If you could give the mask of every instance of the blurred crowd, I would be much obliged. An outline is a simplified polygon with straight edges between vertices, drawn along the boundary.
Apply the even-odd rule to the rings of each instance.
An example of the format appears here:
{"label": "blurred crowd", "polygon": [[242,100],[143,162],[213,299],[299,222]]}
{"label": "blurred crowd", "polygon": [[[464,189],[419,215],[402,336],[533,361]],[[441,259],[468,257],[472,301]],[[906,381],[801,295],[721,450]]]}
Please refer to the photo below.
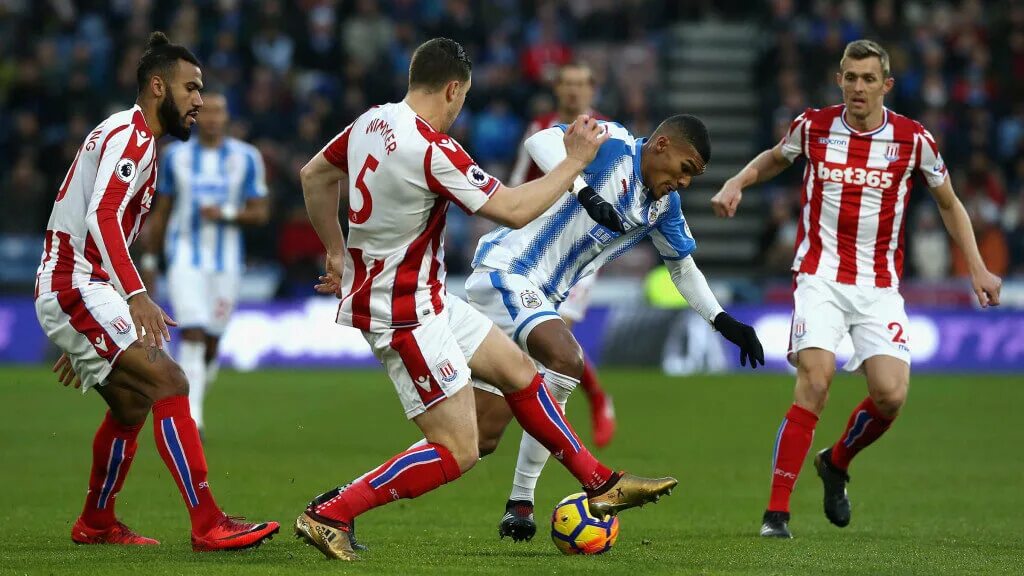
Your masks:
{"label": "blurred crowd", "polygon": [[[426,38],[443,35],[463,43],[474,62],[473,89],[453,131],[485,169],[502,178],[508,174],[523,131],[533,116],[552,109],[549,84],[559,65],[582,57],[592,66],[598,88],[597,104],[603,113],[645,131],[656,116],[655,84],[659,35],[664,24],[678,18],[676,2],[636,0],[585,0],[573,2],[502,0],[189,0],[162,3],[153,0],[0,0],[0,175],[5,207],[0,213],[0,235],[42,235],[55,191],[87,132],[110,112],[131,106],[136,92],[135,67],[150,30],[163,29],[173,41],[190,47],[202,61],[206,87],[227,95],[232,119],[230,134],[256,144],[264,155],[273,204],[273,221],[267,229],[250,232],[248,242],[251,264],[277,265],[305,292],[319,262],[320,244],[306,221],[297,170],[344,126],[373,104],[399,100],[404,93],[411,51]],[[455,272],[465,271],[478,235],[490,226],[454,216],[448,261]]]}
{"label": "blurred crowd", "polygon": [[[762,96],[763,146],[771,146],[792,119],[806,107],[839,102],[832,75],[846,41],[861,37],[877,38],[890,50],[896,85],[886,104],[923,122],[936,137],[977,230],[985,259],[996,274],[1024,273],[1024,6],[1019,0],[940,2],[877,0],[776,0],[750,5],[729,0],[688,2],[663,0],[187,0],[0,0],[0,252],[5,252],[5,239],[41,239],[56,190],[86,133],[107,114],[131,106],[136,92],[135,67],[149,31],[162,28],[173,41],[191,47],[203,63],[207,88],[226,94],[232,118],[230,134],[257,145],[264,155],[273,208],[271,225],[246,233],[253,267],[282,271],[281,294],[305,293],[320,264],[321,247],[304,214],[297,170],[335,134],[370,105],[402,98],[411,50],[428,37],[446,36],[464,43],[474,62],[473,88],[453,131],[487,171],[506,178],[525,127],[533,117],[553,109],[550,84],[559,65],[574,60],[585,60],[593,70],[597,88],[596,109],[642,135],[664,114],[658,79],[663,70],[668,24],[705,17],[754,18],[765,24],[765,49],[755,72]],[[963,258],[950,248],[938,215],[919,183],[910,208],[908,273],[925,279],[965,273]],[[789,170],[776,182],[761,258],[766,270],[786,271],[792,254],[800,170]],[[450,211],[448,261],[453,273],[465,272],[478,238],[491,224]],[[36,263],[25,262],[30,280]],[[36,246],[27,260],[39,258]]]}
{"label": "blurred crowd", "polygon": [[[833,77],[846,42],[863,37],[876,39],[889,51],[895,84],[885,103],[893,110],[920,121],[934,135],[950,171],[953,185],[969,212],[981,251],[989,268],[996,274],[1024,276],[1024,3],[1018,0],[937,2],[881,0],[806,1],[771,0],[767,46],[757,68],[762,89],[762,112],[765,146],[776,143],[794,118],[808,106],[819,107],[842,102]],[[952,245],[921,178],[917,178],[908,213],[906,276],[932,280],[967,275],[965,259]],[[788,170],[773,189],[770,227],[762,239],[762,258],[767,270],[783,270],[791,259],[799,204],[801,171]]]}

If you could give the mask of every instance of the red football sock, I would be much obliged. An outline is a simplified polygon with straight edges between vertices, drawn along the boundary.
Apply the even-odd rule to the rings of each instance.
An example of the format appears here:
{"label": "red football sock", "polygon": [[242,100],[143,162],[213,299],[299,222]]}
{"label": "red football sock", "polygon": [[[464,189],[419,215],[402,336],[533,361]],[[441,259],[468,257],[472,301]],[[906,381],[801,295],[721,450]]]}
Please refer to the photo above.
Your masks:
{"label": "red football sock", "polygon": [[804,461],[812,443],[815,428],[818,418],[815,414],[793,403],[778,431],[773,457],[771,490],[768,511],[789,512],[790,497]]}
{"label": "red football sock", "polygon": [[207,482],[207,463],[196,425],[190,413],[188,396],[180,395],[157,401],[153,406],[155,442],[159,453],[176,482],[189,511],[193,534],[204,534],[218,522],[223,515],[216,503]]}
{"label": "red football sock", "polygon": [[563,412],[544,384],[542,375],[538,373],[526,389],[504,394],[509,406],[515,417],[525,431],[538,441],[580,481],[584,488],[591,490],[598,488],[611,477],[612,472],[597,460],[583,444],[564,417]]}
{"label": "red football sock", "polygon": [[116,421],[109,411],[95,434],[93,445],[93,459],[86,502],[81,516],[84,523],[89,527],[101,529],[111,526],[116,522],[115,507],[116,497],[123,485],[137,449],[137,437],[143,424],[129,426]]}
{"label": "red football sock", "polygon": [[854,409],[848,421],[845,432],[832,448],[831,457],[833,465],[845,471],[854,456],[881,436],[888,430],[894,420],[885,416],[881,413],[870,397],[867,397]]}
{"label": "red football sock", "polygon": [[603,407],[606,395],[598,380],[589,358],[584,357],[584,367],[580,382],[581,386],[592,406],[596,408]]}
{"label": "red football sock", "polygon": [[448,449],[441,445],[428,443],[402,452],[324,502],[315,504],[312,511],[329,519],[350,522],[359,515],[371,509],[402,498],[415,498],[461,476],[461,471],[457,462]]}

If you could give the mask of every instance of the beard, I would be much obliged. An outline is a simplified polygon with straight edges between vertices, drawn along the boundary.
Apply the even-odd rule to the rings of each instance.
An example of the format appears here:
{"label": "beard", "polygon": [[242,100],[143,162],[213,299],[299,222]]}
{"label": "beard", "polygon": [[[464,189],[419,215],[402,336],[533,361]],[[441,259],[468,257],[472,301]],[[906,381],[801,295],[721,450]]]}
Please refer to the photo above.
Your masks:
{"label": "beard", "polygon": [[175,101],[171,92],[167,91],[165,98],[158,108],[158,118],[161,125],[167,134],[171,135],[182,141],[187,141],[191,135],[191,130],[186,124],[187,115],[181,115],[176,105]]}

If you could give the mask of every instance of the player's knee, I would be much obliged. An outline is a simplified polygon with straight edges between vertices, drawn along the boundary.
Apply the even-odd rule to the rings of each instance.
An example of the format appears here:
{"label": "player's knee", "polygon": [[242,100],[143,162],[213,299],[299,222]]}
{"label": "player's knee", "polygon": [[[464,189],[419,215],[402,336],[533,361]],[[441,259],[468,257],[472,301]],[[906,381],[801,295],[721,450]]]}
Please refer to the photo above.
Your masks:
{"label": "player's knee", "polygon": [[478,454],[480,458],[487,456],[495,452],[500,442],[500,436],[484,436],[482,435],[479,440],[478,445]]}
{"label": "player's knee", "polygon": [[897,416],[907,400],[908,390],[907,386],[898,384],[879,391],[872,392],[871,397],[874,404],[883,415],[889,418]]}
{"label": "player's knee", "polygon": [[805,366],[801,365],[798,369],[798,379],[795,396],[796,404],[816,414],[821,414],[827,402],[829,389],[833,371],[823,366]]}
{"label": "player's knee", "polygon": [[168,357],[164,356],[165,360],[157,370],[154,370],[154,374],[151,380],[154,390],[151,400],[156,401],[167,398],[177,396],[187,396],[189,393],[189,385],[187,377],[179,365]]}
{"label": "player's knee", "polygon": [[110,405],[111,415],[120,423],[129,426],[134,426],[139,425],[145,422],[152,407],[153,402],[145,396],[132,394],[134,395],[120,397],[118,403]]}
{"label": "player's knee", "polygon": [[584,359],[582,351],[579,346],[566,346],[545,355],[544,359],[539,359],[545,368],[570,377],[578,379],[582,376],[584,368]]}
{"label": "player's knee", "polygon": [[460,471],[464,474],[476,464],[480,457],[480,452],[477,444],[463,443],[459,443],[454,449],[450,450],[459,467]]}

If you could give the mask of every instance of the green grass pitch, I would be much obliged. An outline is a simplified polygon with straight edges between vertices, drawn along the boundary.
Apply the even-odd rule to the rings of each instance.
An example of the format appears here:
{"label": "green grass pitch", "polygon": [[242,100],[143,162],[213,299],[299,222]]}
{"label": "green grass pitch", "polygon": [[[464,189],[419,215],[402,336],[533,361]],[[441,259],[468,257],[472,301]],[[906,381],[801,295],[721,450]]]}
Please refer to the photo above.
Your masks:
{"label": "green grass pitch", "polygon": [[[207,441],[211,486],[226,512],[282,522],[282,534],[262,547],[242,553],[193,554],[189,548],[187,516],[172,482],[156,453],[149,425],[141,436],[139,454],[117,505],[120,517],[132,527],[163,542],[159,547],[140,549],[72,545],[68,533],[84,498],[92,435],[103,413],[100,398],[61,388],[45,368],[0,368],[0,552],[0,574],[301,574],[320,573],[377,574],[1019,574],[1024,564],[1024,461],[1020,454],[1024,381],[1021,377],[915,376],[909,405],[887,436],[859,456],[852,467],[853,523],[846,529],[833,528],[821,514],[821,486],[808,461],[792,502],[794,541],[762,541],[756,535],[768,490],[770,453],[779,422],[791,399],[791,377],[754,374],[672,379],[650,371],[605,370],[601,376],[615,399],[620,431],[611,447],[598,455],[611,465],[644,474],[674,474],[681,482],[675,494],[656,505],[622,513],[622,532],[615,550],[600,557],[562,557],[550,542],[546,517],[555,501],[579,488],[556,462],[550,462],[539,487],[539,536],[525,545],[497,540],[496,527],[508,490],[520,433],[511,428],[502,447],[456,483],[414,501],[400,501],[359,518],[359,536],[372,547],[361,564],[332,563],[291,537],[291,523],[310,497],[365,471],[417,439],[416,427],[406,421],[384,372],[267,371],[223,374],[209,395]],[[829,408],[818,427],[814,451],[834,441],[864,390],[863,380],[843,375],[834,384]],[[584,400],[578,392],[568,411],[585,440],[589,437]]]}

